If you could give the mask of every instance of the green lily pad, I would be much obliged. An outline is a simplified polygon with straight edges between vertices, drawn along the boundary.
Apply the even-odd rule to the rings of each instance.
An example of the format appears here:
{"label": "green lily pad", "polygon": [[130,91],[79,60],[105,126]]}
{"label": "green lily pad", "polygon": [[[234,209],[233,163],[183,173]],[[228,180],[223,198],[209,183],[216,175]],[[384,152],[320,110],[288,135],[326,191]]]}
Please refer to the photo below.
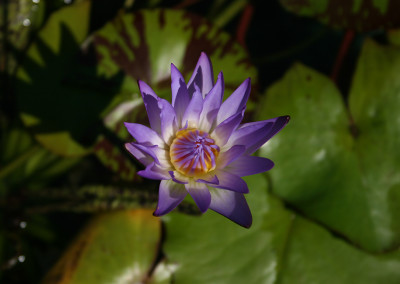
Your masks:
{"label": "green lily pad", "polygon": [[246,197],[253,214],[253,226],[249,229],[244,229],[214,212],[210,211],[204,215],[196,217],[175,213],[163,217],[166,224],[166,239],[163,248],[169,264],[175,264],[174,283],[275,283],[280,267],[280,260],[284,252],[284,247],[289,231],[292,213],[284,209],[279,201],[267,195],[267,181],[261,174],[245,178],[251,191]]}
{"label": "green lily pad", "polygon": [[347,244],[342,240],[336,238],[331,234],[319,226],[298,216],[292,223],[290,231],[290,239],[287,244],[285,258],[282,262],[282,272],[280,275],[278,283],[283,284],[290,284],[294,283],[303,284],[337,284],[335,283],[348,284],[383,283],[392,284],[399,283],[400,279],[400,251],[379,255],[368,254]]}
{"label": "green lily pad", "polygon": [[54,284],[59,283],[89,284],[94,283],[98,284],[105,283],[140,283],[146,280],[153,263],[156,259],[161,235],[161,228],[159,219],[152,216],[152,211],[144,210],[126,211],[120,211],[109,213],[105,213],[94,218],[87,226],[67,250],[63,256],[44,279],[43,283],[50,283]]}
{"label": "green lily pad", "polygon": [[317,284],[324,283],[331,284],[397,283],[400,279],[400,251],[376,255],[362,251],[313,222],[305,219],[285,208],[280,200],[267,193],[267,183],[263,174],[246,178],[250,191],[247,198],[254,217],[253,226],[248,230],[237,226],[224,218],[212,212],[199,217],[173,213],[164,217],[166,228],[166,238],[163,248],[170,273],[175,283],[297,283]]}
{"label": "green lily pad", "polygon": [[245,50],[228,34],[220,30],[199,16],[184,11],[164,9],[160,10],[145,10],[134,13],[120,13],[116,18],[94,34],[94,43],[99,59],[99,73],[112,77],[122,69],[128,76],[125,87],[131,92],[138,92],[136,80],[142,80],[149,84],[160,95],[170,95],[170,64],[174,63],[188,80],[202,51],[206,52],[210,56],[215,72],[224,71],[226,87],[235,88],[247,77],[251,77],[256,83],[257,79],[256,69],[252,66]]}
{"label": "green lily pad", "polygon": [[400,54],[391,47],[382,47],[368,40],[364,46],[357,68],[350,95],[350,114],[354,121],[350,119],[340,93],[328,78],[304,66],[298,64],[288,71],[282,80],[269,88],[260,108],[258,120],[289,113],[292,117],[290,125],[261,149],[262,156],[269,157],[276,163],[276,167],[270,171],[273,192],[282,198],[308,217],[318,221],[355,245],[369,251],[380,252],[396,248],[400,243],[398,192],[399,188],[399,152],[395,145],[399,145],[399,129],[394,122],[400,121],[398,110],[400,106],[398,80],[394,79],[400,71]]}
{"label": "green lily pad", "polygon": [[373,1],[361,0],[350,1],[344,0],[305,0],[301,1],[295,0],[280,0],[281,4],[288,10],[302,16],[314,17],[324,23],[336,28],[349,29],[360,31],[367,31],[377,29],[386,29],[400,26],[400,19],[397,12],[400,8],[400,3],[395,0],[371,0]]}

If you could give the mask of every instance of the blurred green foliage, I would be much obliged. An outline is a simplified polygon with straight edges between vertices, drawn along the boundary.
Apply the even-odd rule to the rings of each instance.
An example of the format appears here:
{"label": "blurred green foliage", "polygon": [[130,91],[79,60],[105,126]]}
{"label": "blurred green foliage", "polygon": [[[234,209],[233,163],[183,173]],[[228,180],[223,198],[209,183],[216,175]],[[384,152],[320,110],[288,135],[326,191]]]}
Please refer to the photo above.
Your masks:
{"label": "blurred green foliage", "polygon": [[[309,0],[251,1],[160,1],[88,1],[5,0],[0,3],[0,127],[0,283],[344,283],[400,283],[400,277],[400,111],[400,41],[398,3],[393,0],[316,1]],[[213,61],[214,77],[223,70],[227,96],[246,78],[252,77],[252,92],[245,120],[260,120],[288,114],[293,118],[288,126],[262,148],[259,154],[273,160],[277,166],[268,173],[246,178],[251,193],[247,197],[254,219],[252,227],[247,231],[211,211],[201,216],[191,203],[184,203],[174,212],[160,219],[150,215],[156,203],[158,182],[141,179],[135,172],[142,167],[122,147],[130,138],[123,126],[123,121],[148,123],[136,82],[139,78],[145,81],[162,97],[170,99],[170,63],[174,63],[188,80],[201,51],[205,51]]]}

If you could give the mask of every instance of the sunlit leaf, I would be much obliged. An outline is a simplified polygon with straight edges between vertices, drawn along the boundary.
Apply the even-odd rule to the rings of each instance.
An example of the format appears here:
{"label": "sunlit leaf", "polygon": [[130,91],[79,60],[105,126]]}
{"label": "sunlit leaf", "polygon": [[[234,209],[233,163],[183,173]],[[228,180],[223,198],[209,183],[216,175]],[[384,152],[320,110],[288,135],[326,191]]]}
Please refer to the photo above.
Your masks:
{"label": "sunlit leaf", "polygon": [[400,71],[400,55],[396,49],[380,47],[368,41],[364,47],[358,66],[350,96],[350,116],[354,118],[354,125],[348,114],[339,92],[328,78],[310,69],[298,64],[288,71],[284,78],[268,90],[257,118],[262,119],[289,113],[292,117],[289,127],[262,148],[262,155],[271,158],[277,165],[271,172],[273,191],[307,216],[323,224],[356,245],[370,251],[380,252],[395,248],[400,244],[398,205],[399,175],[399,157],[398,148],[399,142],[398,111],[400,106],[398,80],[394,79]]}
{"label": "sunlit leaf", "polygon": [[105,283],[143,283],[147,278],[153,263],[156,259],[158,253],[157,249],[160,241],[161,228],[159,219],[152,216],[151,211],[145,210],[136,210],[134,211],[119,211],[111,213],[106,213],[96,217],[91,221],[67,250],[63,256],[44,279],[43,283],[48,283],[55,284],[60,283],[89,284],[94,283],[98,284]]}
{"label": "sunlit leaf", "polygon": [[[95,34],[94,41],[99,60],[99,72],[108,76],[115,75],[119,70],[123,70],[134,82],[139,79],[146,82],[162,94],[167,94],[169,88],[170,68],[171,61],[181,70],[187,79],[193,70],[200,54],[203,50],[209,55],[213,64],[215,72],[224,71],[226,85],[231,88],[237,86],[247,77],[251,77],[256,84],[257,79],[256,70],[251,64],[244,49],[229,36],[200,17],[184,11],[165,10],[145,10],[135,13],[122,13]],[[130,92],[138,91],[136,84],[129,84]]]}
{"label": "sunlit leaf", "polygon": [[343,240],[335,238],[332,234],[315,224],[302,218],[295,218],[291,226],[289,239],[286,249],[285,259],[282,260],[283,265],[279,279],[279,283],[286,284],[298,283],[299,284],[318,284],[322,283],[329,284],[352,284],[381,283],[394,284],[399,282],[400,278],[400,251],[379,255],[368,254],[344,242]]}
{"label": "sunlit leaf", "polygon": [[267,186],[266,179],[261,175],[246,178],[251,192],[246,197],[253,214],[253,226],[249,229],[242,228],[211,211],[200,217],[196,217],[173,213],[164,218],[166,225],[166,240],[164,246],[164,251],[169,262],[176,265],[174,276],[175,283],[275,283],[280,267],[280,259],[284,252],[284,246],[288,235],[292,214],[288,211],[284,210],[279,201],[267,195]]}

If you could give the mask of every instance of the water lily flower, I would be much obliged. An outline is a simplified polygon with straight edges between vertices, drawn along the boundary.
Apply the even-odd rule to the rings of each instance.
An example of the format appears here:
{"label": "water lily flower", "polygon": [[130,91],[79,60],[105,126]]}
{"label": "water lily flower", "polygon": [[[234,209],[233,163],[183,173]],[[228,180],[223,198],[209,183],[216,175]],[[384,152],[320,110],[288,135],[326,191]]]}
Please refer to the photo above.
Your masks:
{"label": "water lily flower", "polygon": [[135,123],[125,123],[126,128],[136,141],[126,144],[127,150],[146,167],[137,174],[145,178],[160,180],[158,205],[153,215],[159,216],[169,213],[189,194],[202,213],[210,209],[223,215],[240,225],[249,228],[252,223],[252,216],[244,195],[250,191],[242,177],[268,171],[274,166],[272,160],[251,155],[286,125],[289,120],[287,115],[263,121],[241,124],[251,88],[250,78],[246,79],[223,103],[224,85],[223,73],[219,73],[217,80],[214,85],[213,69],[209,57],[202,52],[193,74],[187,84],[177,68],[171,63],[171,76],[172,104],[156,95],[154,91],[143,81],[138,82],[148,116],[151,128]]}

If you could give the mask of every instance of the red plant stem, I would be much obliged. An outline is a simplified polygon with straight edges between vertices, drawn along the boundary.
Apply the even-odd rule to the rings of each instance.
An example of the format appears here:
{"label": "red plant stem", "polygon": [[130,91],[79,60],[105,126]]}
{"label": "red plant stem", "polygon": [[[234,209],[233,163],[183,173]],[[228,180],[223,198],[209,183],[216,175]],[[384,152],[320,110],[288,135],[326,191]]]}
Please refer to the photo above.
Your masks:
{"label": "red plant stem", "polygon": [[239,43],[244,47],[246,47],[246,35],[251,21],[254,10],[254,9],[253,5],[249,4],[247,4],[243,12],[237,29],[236,38]]}
{"label": "red plant stem", "polygon": [[331,79],[336,83],[337,83],[338,76],[345,57],[348,51],[350,45],[356,33],[352,30],[347,30],[344,36],[334,65],[331,75]]}

